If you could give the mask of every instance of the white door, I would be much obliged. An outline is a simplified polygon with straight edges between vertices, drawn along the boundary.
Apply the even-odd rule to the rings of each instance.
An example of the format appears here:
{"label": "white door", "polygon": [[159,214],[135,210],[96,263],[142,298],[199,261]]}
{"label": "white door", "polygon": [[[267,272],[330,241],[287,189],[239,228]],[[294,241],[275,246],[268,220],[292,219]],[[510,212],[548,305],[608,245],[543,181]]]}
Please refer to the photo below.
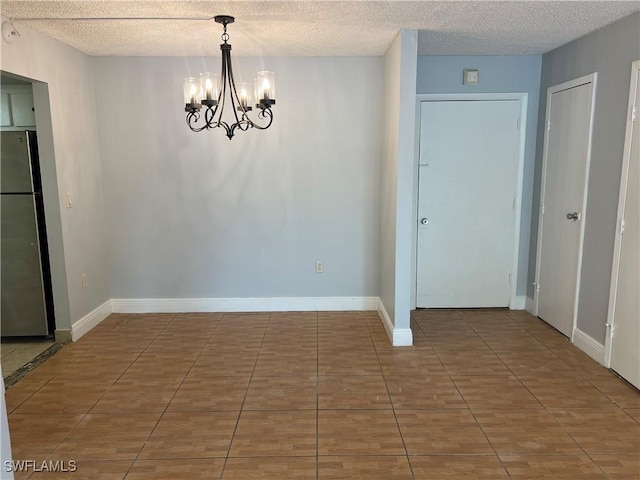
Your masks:
{"label": "white door", "polygon": [[537,284],[537,315],[569,338],[573,330],[581,254],[580,249],[585,202],[585,185],[588,169],[594,83],[585,81],[549,88],[547,103],[547,127],[543,165],[543,177]]}
{"label": "white door", "polygon": [[421,101],[419,193],[417,252],[417,288],[416,303],[418,307],[448,307],[453,308],[476,307],[505,307],[509,305],[511,288],[510,283],[513,264],[515,217],[520,141],[519,123],[520,117],[520,100],[459,101]]}
{"label": "white door", "polygon": [[639,75],[640,61],[634,63],[630,96],[629,121],[627,128],[619,205],[618,220],[610,300],[609,323],[613,324],[610,367],[635,386],[640,388],[640,122],[638,118],[640,87],[640,79]]}

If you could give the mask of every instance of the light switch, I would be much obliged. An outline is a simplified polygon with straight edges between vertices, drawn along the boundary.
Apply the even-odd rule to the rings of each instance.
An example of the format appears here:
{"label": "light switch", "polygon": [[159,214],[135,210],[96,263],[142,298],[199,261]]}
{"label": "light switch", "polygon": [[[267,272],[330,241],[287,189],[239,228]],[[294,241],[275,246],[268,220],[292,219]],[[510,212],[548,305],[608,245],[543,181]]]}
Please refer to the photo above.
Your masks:
{"label": "light switch", "polygon": [[67,192],[65,195],[65,199],[67,208],[71,208],[72,206],[72,200],[71,193]]}
{"label": "light switch", "polygon": [[477,85],[479,82],[479,70],[475,69],[465,69],[463,72],[463,84],[466,85]]}

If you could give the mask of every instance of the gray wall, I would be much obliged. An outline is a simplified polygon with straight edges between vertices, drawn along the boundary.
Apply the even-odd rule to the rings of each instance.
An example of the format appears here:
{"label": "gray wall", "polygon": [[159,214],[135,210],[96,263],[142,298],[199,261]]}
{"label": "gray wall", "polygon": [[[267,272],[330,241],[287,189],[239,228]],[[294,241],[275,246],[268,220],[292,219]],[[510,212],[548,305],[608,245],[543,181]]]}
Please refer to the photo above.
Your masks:
{"label": "gray wall", "polygon": [[397,210],[397,153],[400,89],[399,91],[401,52],[401,35],[398,34],[384,56],[383,111],[382,159],[380,195],[381,196],[380,225],[380,271],[379,294],[380,300],[392,323],[395,323],[396,267],[396,232]]}
{"label": "gray wall", "polygon": [[[541,88],[536,160],[534,208],[532,219],[532,238],[529,274],[529,284],[534,281],[536,256],[537,227],[544,132],[543,126],[546,114],[547,88],[598,71],[590,176],[589,180],[580,296],[578,311],[578,328],[596,340],[604,344],[617,211],[631,68],[631,62],[640,59],[640,14],[634,14],[544,55],[542,63]],[[530,285],[527,296],[533,297],[533,290]]]}
{"label": "gray wall", "polygon": [[[472,93],[527,93],[528,97],[522,202],[517,290],[518,295],[525,295],[527,290],[532,203],[536,141],[537,120],[542,56],[418,56],[417,87],[417,94]],[[479,85],[462,85],[463,69],[479,69]]]}
{"label": "gray wall", "polygon": [[[381,124],[378,101],[382,94],[382,60],[378,57],[338,58],[235,58],[235,77],[253,79],[255,72],[266,68],[276,72],[277,102],[273,126],[267,131],[238,132],[230,142],[220,129],[195,134],[186,127],[182,91],[183,77],[220,69],[219,58],[160,58],[94,57],[100,147],[103,169],[112,298],[184,298],[378,296],[380,149]],[[315,274],[315,260],[324,261],[324,274]]]}
{"label": "gray wall", "polygon": [[[381,189],[381,253],[380,258],[381,272],[379,295],[386,311],[396,330],[407,330],[410,326],[410,286],[411,278],[413,211],[415,176],[415,91],[417,48],[417,30],[402,30],[396,37],[384,56],[384,110],[382,178]],[[410,333],[402,341],[411,342]],[[394,345],[397,340],[394,335]]]}
{"label": "gray wall", "polygon": [[[98,144],[91,58],[80,52],[21,25],[19,38],[11,45],[1,42],[0,69],[35,81],[33,88],[43,181],[43,186],[52,272],[57,326],[58,330],[67,330],[76,322],[109,299],[109,289],[106,246],[104,240],[104,225],[101,168]],[[66,192],[72,193],[73,206],[70,210],[66,208],[64,198]],[[88,288],[82,289],[81,278],[82,272],[88,275]]]}

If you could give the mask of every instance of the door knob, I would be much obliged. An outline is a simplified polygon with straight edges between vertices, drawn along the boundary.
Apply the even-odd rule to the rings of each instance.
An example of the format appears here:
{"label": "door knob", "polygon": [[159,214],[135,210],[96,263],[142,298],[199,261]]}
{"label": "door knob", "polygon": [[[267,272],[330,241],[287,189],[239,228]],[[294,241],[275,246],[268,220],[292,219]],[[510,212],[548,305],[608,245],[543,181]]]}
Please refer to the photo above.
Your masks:
{"label": "door knob", "polygon": [[420,221],[421,224],[423,225],[427,225],[429,222],[430,221],[426,218],[422,218]]}
{"label": "door knob", "polygon": [[577,212],[570,212],[568,213],[567,213],[566,217],[568,220],[572,220],[576,221],[580,219],[580,214]]}

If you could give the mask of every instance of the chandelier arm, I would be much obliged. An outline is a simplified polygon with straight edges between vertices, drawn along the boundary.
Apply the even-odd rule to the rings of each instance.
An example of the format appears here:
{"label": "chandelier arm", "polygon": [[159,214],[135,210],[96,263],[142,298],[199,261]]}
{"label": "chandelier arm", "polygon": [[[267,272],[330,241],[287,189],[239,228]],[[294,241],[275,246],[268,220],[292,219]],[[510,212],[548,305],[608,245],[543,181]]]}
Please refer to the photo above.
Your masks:
{"label": "chandelier arm", "polygon": [[[221,126],[222,120],[222,114],[225,108],[226,101],[227,95],[226,95],[228,84],[227,86],[226,66],[224,58],[224,55],[222,55],[221,78],[221,86],[218,103],[220,112],[216,126]],[[223,45],[221,45],[221,50],[223,50]]]}
{"label": "chandelier arm", "polygon": [[244,116],[242,119],[237,122],[232,126],[234,130],[238,129],[241,131],[246,131],[250,128],[253,128],[254,125],[248,117]]}
{"label": "chandelier arm", "polygon": [[205,111],[205,126],[208,130],[215,127],[215,125],[213,121],[214,120],[217,109],[217,105],[215,106],[208,106],[206,110]]}
{"label": "chandelier arm", "polygon": [[253,125],[250,119],[245,115],[243,115],[242,119],[241,119],[235,124],[236,128],[237,128],[242,131],[247,131],[248,129],[253,127]]}
{"label": "chandelier arm", "polygon": [[[246,131],[250,128],[255,128],[261,130],[266,130],[273,123],[273,114],[269,106],[267,106],[258,113],[258,118],[270,118],[266,125],[262,126],[254,122],[250,117],[248,113],[248,110],[242,109],[242,116],[240,120],[235,113],[236,121],[235,128],[238,128],[242,131]],[[232,88],[232,93],[231,97],[233,105],[233,102],[234,95],[240,106],[241,103],[236,91],[232,68],[231,69],[230,52],[229,50],[228,68],[230,81]],[[234,113],[237,111],[234,107]]]}
{"label": "chandelier arm", "polygon": [[187,124],[191,130],[197,133],[202,131],[207,128],[206,124],[200,127],[196,126],[197,123],[200,118],[200,114],[197,110],[195,111],[191,111],[187,113],[186,120]]}
{"label": "chandelier arm", "polygon": [[[221,94],[222,98],[222,103],[220,111],[220,115],[216,126],[221,126],[225,129],[227,137],[231,139],[240,120],[239,120],[236,109],[236,105],[234,101],[235,87],[231,70],[230,54],[231,46],[225,40],[225,44],[221,45],[222,57],[222,69],[221,73],[222,79],[222,90]],[[227,88],[229,91],[229,97],[231,104],[231,108],[236,122],[230,125],[226,122],[222,120],[222,112],[224,109],[227,97]]]}
{"label": "chandelier arm", "polygon": [[[223,49],[223,64],[225,67],[225,72],[229,82],[231,105],[235,120],[233,127],[234,129],[240,126],[241,120],[238,116],[237,105],[246,116],[246,110],[242,107],[242,103],[239,98],[236,89],[232,66],[231,59],[231,45],[227,44],[228,48]],[[242,129],[240,130],[246,131],[246,128]]]}
{"label": "chandelier arm", "polygon": [[[224,109],[225,95],[226,90],[224,80],[224,76],[222,76],[223,82],[220,89],[218,93],[217,101],[212,113],[211,117],[210,128],[220,127],[220,123],[222,115]],[[213,123],[215,116],[219,109],[220,111],[217,122]]]}
{"label": "chandelier arm", "polygon": [[223,121],[219,121],[216,126],[216,127],[220,127],[224,128],[227,137],[231,140],[234,134],[234,126],[235,124],[230,126],[227,122]]}
{"label": "chandelier arm", "polygon": [[273,113],[270,108],[266,107],[258,113],[258,118],[265,119],[263,118],[268,118],[268,121],[266,125],[261,125],[253,121],[246,112],[243,115],[241,123],[246,124],[246,127],[240,127],[241,131],[245,131],[251,128],[255,128],[259,130],[265,130],[270,127],[273,121]]}
{"label": "chandelier arm", "polygon": [[[261,130],[267,129],[273,123],[273,115],[269,107],[263,108],[258,115],[259,118],[264,118],[269,117],[269,123],[265,126],[261,126],[252,121],[248,114],[249,110],[242,108],[242,116],[240,120],[235,112],[237,111],[234,107],[234,112],[236,119],[236,128],[238,128],[242,131],[246,131],[250,128],[255,128]],[[242,105],[236,91],[231,61],[230,49],[226,52],[228,55],[227,64],[228,62],[228,71],[231,87],[232,94],[231,96],[232,106],[234,97],[240,106]],[[267,114],[263,113],[266,111],[270,112]]]}
{"label": "chandelier arm", "polygon": [[261,110],[258,114],[258,118],[268,118],[268,123],[265,125],[260,125],[253,122],[250,123],[252,123],[252,127],[257,129],[260,130],[265,130],[270,127],[273,121],[273,113],[271,109],[270,108],[266,108]]}
{"label": "chandelier arm", "polygon": [[248,130],[253,127],[253,123],[247,114],[247,112],[242,112],[242,117],[241,117],[239,122],[238,123],[238,128],[244,132]]}

